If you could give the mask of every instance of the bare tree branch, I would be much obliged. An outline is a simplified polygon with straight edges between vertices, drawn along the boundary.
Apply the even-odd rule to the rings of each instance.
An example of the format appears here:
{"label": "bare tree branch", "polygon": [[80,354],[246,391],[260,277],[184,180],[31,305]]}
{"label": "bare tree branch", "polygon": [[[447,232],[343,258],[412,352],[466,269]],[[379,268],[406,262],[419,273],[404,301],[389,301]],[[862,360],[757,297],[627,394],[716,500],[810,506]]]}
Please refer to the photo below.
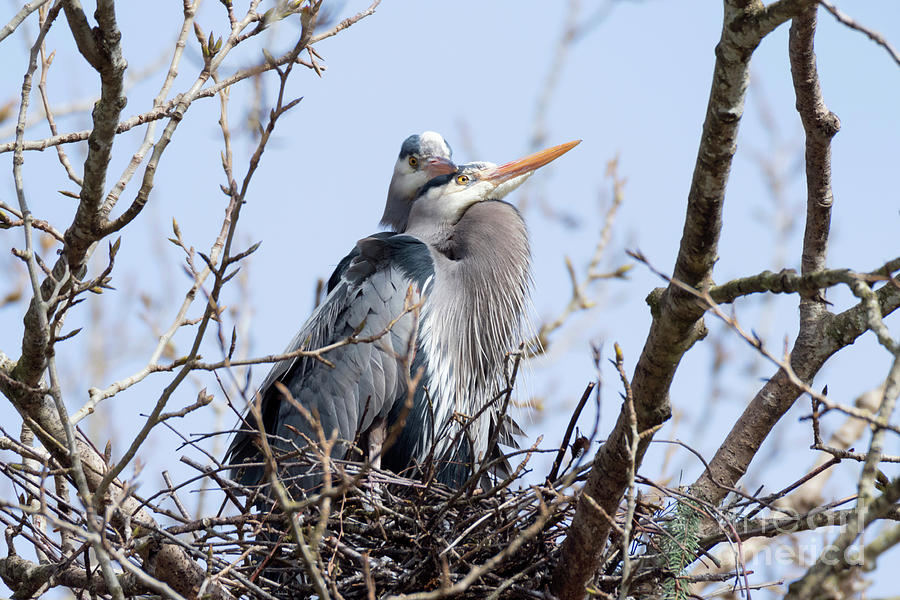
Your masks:
{"label": "bare tree branch", "polygon": [[[837,131],[840,122],[825,108],[818,80],[812,46],[816,9],[814,4],[803,13],[791,30],[790,54],[798,107],[807,135],[807,224],[803,247],[802,274],[808,276],[824,267],[832,199],[830,179],[830,139]],[[764,439],[802,391],[781,368],[760,390],[731,431],[710,463],[710,467],[692,487],[695,493],[712,501],[722,500],[723,491],[713,480],[732,487],[743,474]],[[829,356],[843,346],[832,347],[832,352],[824,354],[826,328],[834,322],[815,292],[810,290],[801,301],[800,331],[791,354],[790,365],[801,381],[808,383]],[[866,327],[857,331],[852,340],[865,331]],[[894,286],[887,284],[880,292]],[[882,304],[883,315],[889,312]]]}
{"label": "bare tree branch", "polygon": [[[748,83],[750,58],[761,39],[779,24],[798,13],[809,1],[780,1],[766,7],[759,2],[744,0],[725,0],[723,24],[704,127],[690,191],[681,245],[675,265],[674,278],[703,291],[712,284],[712,270],[716,260],[725,188],[736,146],[736,139]],[[599,559],[609,532],[609,525],[585,498],[590,498],[609,515],[615,511],[627,486],[627,445],[628,417],[623,409],[609,437],[595,456],[592,471],[582,491],[576,514],[562,548],[560,560],[553,578],[552,591],[563,600],[576,600],[584,597],[586,583],[599,566]],[[654,303],[651,329],[635,370],[632,383],[639,432],[652,429],[669,418],[671,411],[668,398],[668,389],[682,356],[706,331],[702,318],[705,311],[692,295],[671,284]],[[639,467],[649,441],[649,437],[641,440],[636,462]]]}
{"label": "bare tree branch", "polygon": [[50,0],[32,0],[31,2],[27,2],[10,20],[0,31],[0,42],[13,33],[24,20],[33,12],[50,2]]}
{"label": "bare tree branch", "polygon": [[880,33],[862,25],[841,11],[832,3],[827,0],[818,0],[821,5],[841,23],[851,28],[864,34],[870,39],[885,49],[893,60],[900,66],[900,54]]}
{"label": "bare tree branch", "polygon": [[[102,576],[98,573],[88,574],[84,568],[76,565],[48,563],[38,564],[15,555],[0,559],[0,577],[15,590],[19,597],[28,597],[31,591],[43,586],[43,590],[59,586],[88,591],[100,595],[108,595],[110,592]],[[129,596],[139,595],[148,593],[150,589],[142,585],[134,575],[118,573],[117,577],[123,593]]]}

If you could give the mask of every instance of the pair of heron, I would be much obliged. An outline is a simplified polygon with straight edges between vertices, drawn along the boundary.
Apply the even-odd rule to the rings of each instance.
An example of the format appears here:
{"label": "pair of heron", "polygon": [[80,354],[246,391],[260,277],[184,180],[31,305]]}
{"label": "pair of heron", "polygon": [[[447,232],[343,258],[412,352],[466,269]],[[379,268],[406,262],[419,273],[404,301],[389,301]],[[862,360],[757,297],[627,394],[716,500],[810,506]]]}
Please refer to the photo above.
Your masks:
{"label": "pair of heron", "polygon": [[[381,223],[392,230],[361,239],[328,280],[328,296],[315,310],[286,350],[315,349],[350,338],[375,338],[373,342],[345,344],[326,353],[328,363],[306,356],[276,363],[258,391],[260,419],[247,415],[228,451],[235,479],[248,487],[262,482],[264,471],[258,436],[263,430],[271,447],[283,453],[297,452],[318,439],[317,430],[340,440],[331,456],[344,459],[353,443],[364,450],[373,463],[403,474],[414,474],[428,461],[438,481],[453,487],[463,485],[475,467],[491,455],[490,439],[509,444],[514,427],[495,398],[504,385],[505,357],[521,343],[530,286],[530,252],[525,224],[515,207],[501,200],[538,169],[578,145],[573,141],[503,165],[479,162],[456,166],[451,160],[451,149],[438,133],[427,132],[405,139],[395,166]],[[300,478],[291,487],[312,488],[321,478],[315,471],[287,470],[290,476]],[[418,373],[422,375],[413,391],[408,384]],[[383,448],[387,432],[394,432],[392,443]]]}

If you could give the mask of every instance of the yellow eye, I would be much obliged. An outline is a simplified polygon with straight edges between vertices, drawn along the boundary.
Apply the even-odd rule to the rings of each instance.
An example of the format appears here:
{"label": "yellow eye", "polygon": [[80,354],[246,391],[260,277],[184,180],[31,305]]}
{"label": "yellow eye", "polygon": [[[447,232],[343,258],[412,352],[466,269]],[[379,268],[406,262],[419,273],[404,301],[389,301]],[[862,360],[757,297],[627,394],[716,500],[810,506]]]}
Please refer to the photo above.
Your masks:
{"label": "yellow eye", "polygon": [[408,159],[408,164],[412,167],[417,167],[418,163],[417,157],[411,156]]}
{"label": "yellow eye", "polygon": [[461,185],[463,185],[469,182],[470,178],[466,175],[459,175],[456,179],[457,183]]}

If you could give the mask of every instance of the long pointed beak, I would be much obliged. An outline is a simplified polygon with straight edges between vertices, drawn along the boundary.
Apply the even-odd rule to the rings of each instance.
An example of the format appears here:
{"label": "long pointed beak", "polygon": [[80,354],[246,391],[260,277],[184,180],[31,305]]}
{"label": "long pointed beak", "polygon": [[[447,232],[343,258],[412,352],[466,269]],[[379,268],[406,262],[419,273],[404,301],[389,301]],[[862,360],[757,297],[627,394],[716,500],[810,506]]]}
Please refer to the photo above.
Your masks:
{"label": "long pointed beak", "polygon": [[483,176],[483,179],[499,184],[514,178],[529,174],[541,167],[546,165],[567,152],[579,144],[582,140],[577,140],[546,149],[525,157],[496,167]]}
{"label": "long pointed beak", "polygon": [[452,173],[457,170],[457,166],[449,159],[441,157],[432,156],[427,159],[424,168],[430,179],[439,175]]}

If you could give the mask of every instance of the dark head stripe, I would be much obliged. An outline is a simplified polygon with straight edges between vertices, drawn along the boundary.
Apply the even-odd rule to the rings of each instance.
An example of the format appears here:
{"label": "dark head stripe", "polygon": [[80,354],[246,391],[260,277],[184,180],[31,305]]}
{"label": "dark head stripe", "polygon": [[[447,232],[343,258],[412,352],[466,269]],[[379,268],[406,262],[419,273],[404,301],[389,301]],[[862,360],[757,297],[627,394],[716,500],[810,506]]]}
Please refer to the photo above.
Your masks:
{"label": "dark head stripe", "polygon": [[448,173],[450,174],[438,175],[430,180],[422,187],[417,196],[420,197],[427,193],[430,189],[443,186],[450,182],[456,175],[456,173]]}
{"label": "dark head stripe", "polygon": [[402,143],[399,157],[403,158],[413,154],[419,153],[421,145],[421,138],[419,134],[415,134],[410,136]]}

